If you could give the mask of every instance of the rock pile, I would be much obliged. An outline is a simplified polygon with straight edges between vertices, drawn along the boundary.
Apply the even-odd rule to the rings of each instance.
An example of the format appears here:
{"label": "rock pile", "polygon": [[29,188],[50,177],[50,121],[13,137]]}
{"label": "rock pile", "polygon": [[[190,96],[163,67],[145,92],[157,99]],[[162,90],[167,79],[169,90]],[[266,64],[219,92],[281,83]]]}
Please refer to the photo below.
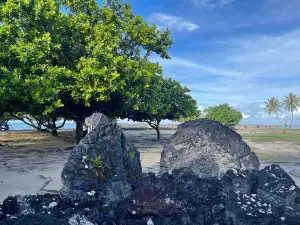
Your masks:
{"label": "rock pile", "polygon": [[174,170],[172,174],[165,173],[159,178],[152,174],[143,174],[139,181],[131,185],[132,191],[130,195],[107,206],[104,199],[100,200],[94,198],[78,199],[65,198],[58,195],[35,195],[20,197],[10,197],[3,202],[0,217],[1,225],[7,224],[28,225],[36,224],[77,225],[107,225],[111,224],[126,225],[166,225],[183,224],[187,225],[206,224],[248,225],[252,224],[267,225],[285,224],[290,225],[298,225],[300,220],[300,191],[291,178],[278,165],[272,165],[260,171],[249,171],[229,170],[221,180],[214,178],[200,178],[194,173],[187,169]]}
{"label": "rock pile", "polygon": [[[217,169],[210,178],[208,172],[203,173],[203,169],[194,170],[199,167],[186,168],[177,164],[179,168],[163,173],[158,177],[153,173],[141,174],[141,170],[138,153],[114,124],[98,115],[94,115],[90,126],[94,127],[72,152],[62,174],[64,186],[60,194],[52,194],[8,197],[0,206],[0,225],[144,225],[211,225],[248,225],[252,224],[265,225],[298,225],[300,220],[300,190],[288,174],[277,165],[269,166],[259,171],[253,166],[246,170],[243,166],[230,168],[222,173]],[[229,145],[221,145],[220,137],[211,137],[207,126],[205,138],[199,139],[198,143],[202,142],[206,145],[214,146],[217,152],[226,152],[243,160],[247,155],[238,153],[238,148],[250,154],[247,147],[236,134],[212,122],[206,121],[196,121],[186,125],[182,126],[177,134],[171,139],[170,143],[175,143],[176,137],[180,132],[184,133],[185,127],[188,134],[196,124],[206,124],[210,123],[214,126],[219,126],[221,133],[214,136],[222,136],[222,132]],[[190,136],[191,140],[190,146],[197,142],[196,136]],[[179,143],[173,149],[181,149],[183,145]],[[100,161],[103,169],[99,172]],[[100,121],[96,126],[93,121]],[[210,140],[216,141],[210,144]],[[97,174],[101,172],[101,177]],[[235,150],[230,151],[231,147]],[[194,146],[191,150],[195,150]]]}

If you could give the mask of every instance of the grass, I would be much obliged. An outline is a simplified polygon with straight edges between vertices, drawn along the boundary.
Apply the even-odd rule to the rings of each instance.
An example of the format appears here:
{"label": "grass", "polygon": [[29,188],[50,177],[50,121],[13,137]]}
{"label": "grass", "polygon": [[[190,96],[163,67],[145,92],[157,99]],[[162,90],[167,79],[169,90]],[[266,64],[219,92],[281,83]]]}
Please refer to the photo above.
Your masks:
{"label": "grass", "polygon": [[271,160],[275,157],[274,156],[272,153],[262,152],[255,152],[256,154],[259,158],[259,159],[266,160]]}
{"label": "grass", "polygon": [[299,145],[300,143],[300,134],[289,134],[291,133],[285,134],[269,134],[261,133],[258,133],[254,134],[242,134],[242,137],[245,139],[249,139],[255,142],[261,143],[268,142],[280,141],[297,142]]}
{"label": "grass", "polygon": [[255,152],[259,159],[262,160],[272,162],[283,162],[288,163],[293,162],[291,163],[299,162],[299,157],[295,157],[294,155],[283,154],[279,154],[267,152],[255,151],[257,152]]}

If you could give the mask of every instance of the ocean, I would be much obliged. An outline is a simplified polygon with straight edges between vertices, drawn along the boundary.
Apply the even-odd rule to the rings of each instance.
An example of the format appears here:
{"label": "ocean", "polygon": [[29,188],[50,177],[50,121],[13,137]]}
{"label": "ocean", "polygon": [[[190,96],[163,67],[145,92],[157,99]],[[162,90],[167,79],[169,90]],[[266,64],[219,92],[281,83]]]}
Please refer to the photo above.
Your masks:
{"label": "ocean", "polygon": [[[24,124],[26,123],[15,121],[9,121],[9,123],[7,123],[11,126],[11,130],[33,130],[33,128],[28,125]],[[61,129],[74,129],[76,128],[76,124],[74,122],[70,121],[68,122],[66,122],[64,127]],[[58,125],[61,123],[56,124]]]}

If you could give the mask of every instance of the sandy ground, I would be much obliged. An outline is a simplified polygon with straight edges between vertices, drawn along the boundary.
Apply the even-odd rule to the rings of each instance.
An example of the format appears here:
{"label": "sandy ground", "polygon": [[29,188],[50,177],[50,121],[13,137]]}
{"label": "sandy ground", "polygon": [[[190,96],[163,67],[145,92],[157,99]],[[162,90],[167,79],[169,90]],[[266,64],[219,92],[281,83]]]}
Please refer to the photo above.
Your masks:
{"label": "sandy ground", "polygon": [[[28,194],[50,192],[54,192],[60,189],[61,183],[60,174],[64,164],[67,160],[71,148],[74,144],[67,133],[63,133],[60,138],[54,138],[44,134],[28,132],[15,132],[13,133],[0,133],[0,144],[9,143],[9,146],[0,146],[0,201],[4,199],[9,195]],[[298,185],[300,185],[300,147],[297,143],[289,142],[256,143],[251,140],[245,140],[252,148],[256,152],[261,156],[261,168],[273,163],[277,163],[291,175]],[[155,132],[147,130],[126,130],[125,133],[128,139],[132,141],[141,153],[141,161],[143,168],[143,172],[158,172],[159,168],[160,155],[164,145],[175,131],[169,130],[162,131],[162,138],[159,142],[155,138]]]}

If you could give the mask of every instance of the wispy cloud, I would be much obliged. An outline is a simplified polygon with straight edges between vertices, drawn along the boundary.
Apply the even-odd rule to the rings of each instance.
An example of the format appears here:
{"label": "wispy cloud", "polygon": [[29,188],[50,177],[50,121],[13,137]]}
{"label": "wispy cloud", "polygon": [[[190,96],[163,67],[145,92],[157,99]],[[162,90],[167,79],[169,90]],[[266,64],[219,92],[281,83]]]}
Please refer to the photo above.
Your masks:
{"label": "wispy cloud", "polygon": [[172,30],[181,31],[190,31],[188,32],[194,31],[200,28],[197,24],[187,21],[183,18],[161,13],[153,13],[150,18],[150,21],[153,22],[158,25],[159,28],[168,28]]}
{"label": "wispy cloud", "polygon": [[222,7],[232,4],[235,0],[188,0],[193,4],[197,6],[204,7],[214,8],[221,7]]}
{"label": "wispy cloud", "polygon": [[240,77],[244,74],[238,71],[230,70],[216,67],[204,64],[200,62],[196,62],[191,60],[184,59],[179,57],[171,57],[171,60],[166,60],[159,58],[155,58],[151,59],[154,61],[158,61],[164,68],[171,67],[177,67],[193,69],[198,69],[207,73],[220,76],[231,77]]}
{"label": "wispy cloud", "polygon": [[251,74],[251,77],[269,77],[276,78],[299,77],[300,63],[300,29],[296,29],[281,35],[257,35],[248,37],[241,39],[234,39],[228,40],[227,44],[223,45],[227,50],[226,55],[227,63],[232,65],[235,68],[243,68],[243,72],[248,71],[248,74]]}

